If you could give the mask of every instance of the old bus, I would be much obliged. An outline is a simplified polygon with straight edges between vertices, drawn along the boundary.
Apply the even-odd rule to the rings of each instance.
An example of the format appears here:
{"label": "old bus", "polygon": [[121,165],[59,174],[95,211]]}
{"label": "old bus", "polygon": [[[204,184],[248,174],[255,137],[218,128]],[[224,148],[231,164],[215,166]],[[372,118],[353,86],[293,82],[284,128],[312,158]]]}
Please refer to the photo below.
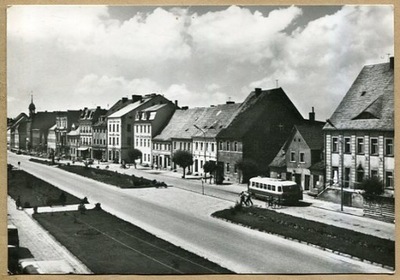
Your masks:
{"label": "old bus", "polygon": [[287,204],[297,203],[298,201],[303,199],[302,188],[293,181],[285,181],[281,179],[272,178],[264,177],[255,177],[250,179],[249,190],[250,193],[257,198],[268,201],[272,200],[280,202],[278,203],[289,203]]}

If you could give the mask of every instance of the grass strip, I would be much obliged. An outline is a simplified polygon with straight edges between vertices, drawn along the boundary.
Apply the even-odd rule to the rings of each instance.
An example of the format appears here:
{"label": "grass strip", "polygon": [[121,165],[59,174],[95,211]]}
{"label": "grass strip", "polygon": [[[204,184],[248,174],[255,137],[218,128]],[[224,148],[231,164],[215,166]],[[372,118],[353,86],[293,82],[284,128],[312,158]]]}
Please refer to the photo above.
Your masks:
{"label": "grass strip", "polygon": [[161,187],[167,187],[166,183],[153,180],[149,180],[142,177],[137,177],[133,175],[129,175],[123,174],[113,171],[89,167],[70,165],[62,165],[58,167],[64,170],[70,172],[89,178],[108,184],[110,184],[122,188],[138,188]]}
{"label": "grass strip", "polygon": [[227,274],[232,272],[206,259],[196,255],[159,238],[136,226],[122,220],[102,210],[87,210],[84,215],[77,211],[67,212],[43,213],[34,214],[33,217],[62,244],[88,267],[94,274],[154,274],[158,275],[195,274]]}
{"label": "grass strip", "polygon": [[394,241],[388,240],[346,229],[300,218],[277,212],[267,209],[251,207],[245,207],[236,206],[231,208],[218,211],[212,214],[213,217],[221,218],[258,230],[280,235],[326,248],[362,259],[389,266],[394,268],[395,262],[395,245]]}
{"label": "grass strip", "polygon": [[[57,188],[49,183],[38,178],[22,170],[10,169],[8,172],[8,195],[12,197],[15,201],[19,197],[21,201],[21,206],[25,208],[45,206],[79,204],[81,200]],[[60,200],[62,193],[65,199]]]}

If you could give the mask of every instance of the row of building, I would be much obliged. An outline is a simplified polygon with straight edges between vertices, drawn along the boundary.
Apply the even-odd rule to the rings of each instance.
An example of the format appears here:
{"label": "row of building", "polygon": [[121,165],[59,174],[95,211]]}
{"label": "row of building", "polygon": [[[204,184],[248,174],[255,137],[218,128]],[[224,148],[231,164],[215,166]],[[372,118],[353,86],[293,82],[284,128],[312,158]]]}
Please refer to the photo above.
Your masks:
{"label": "row of building", "polygon": [[176,150],[188,150],[193,156],[194,163],[189,169],[192,173],[203,174],[203,164],[208,161],[215,161],[222,178],[235,182],[247,180],[246,175],[240,171],[240,163],[246,162],[256,166],[255,173],[297,181],[305,190],[322,188],[328,184],[339,184],[342,179],[345,188],[354,189],[366,177],[377,176],[383,180],[386,188],[392,191],[394,186],[394,57],[387,63],[368,65],[364,67],[336,110],[327,122],[316,121],[313,107],[308,119],[304,119],[282,88],[264,90],[256,87],[241,104],[230,101],[220,105],[193,108],[179,107],[177,101],[173,102],[159,94],[137,95],[119,100],[109,109],[96,108],[55,112],[36,112],[33,100],[29,106],[29,116],[22,113],[10,122],[7,135],[9,148],[45,153],[54,150],[56,154],[76,160],[88,158],[118,163],[130,161],[129,154],[132,149],[139,149],[142,153],[141,163],[155,168],[177,169],[171,158]]}

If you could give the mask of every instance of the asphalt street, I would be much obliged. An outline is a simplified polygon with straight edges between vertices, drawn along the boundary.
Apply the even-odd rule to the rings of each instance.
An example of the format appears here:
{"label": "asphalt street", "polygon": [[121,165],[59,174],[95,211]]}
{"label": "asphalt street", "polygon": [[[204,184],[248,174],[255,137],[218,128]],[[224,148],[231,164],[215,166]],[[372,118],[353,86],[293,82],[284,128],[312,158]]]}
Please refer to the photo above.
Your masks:
{"label": "asphalt street", "polygon": [[[276,274],[295,273],[390,273],[388,270],[352,259],[341,256],[302,244],[226,222],[210,217],[211,212],[232,206],[232,201],[207,196],[173,187],[147,190],[139,189],[121,189],[51,167],[28,161],[29,157],[8,153],[8,162],[16,166],[19,160],[21,164],[21,168],[78,197],[87,197],[91,203],[100,202],[105,210],[150,232],[166,240],[209,259],[237,273],[272,273]],[[160,197],[168,197],[168,200],[158,199]],[[195,204],[196,211],[190,211]],[[174,202],[174,197],[180,198]]]}

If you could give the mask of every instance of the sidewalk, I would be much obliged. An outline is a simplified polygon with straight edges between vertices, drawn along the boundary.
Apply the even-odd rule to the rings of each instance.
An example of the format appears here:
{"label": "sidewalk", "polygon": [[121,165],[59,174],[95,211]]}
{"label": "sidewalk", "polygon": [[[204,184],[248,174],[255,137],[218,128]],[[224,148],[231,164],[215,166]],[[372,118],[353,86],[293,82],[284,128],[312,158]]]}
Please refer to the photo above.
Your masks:
{"label": "sidewalk", "polygon": [[8,216],[8,220],[18,228],[20,241],[20,246],[29,249],[34,257],[36,261],[43,261],[64,260],[73,267],[76,274],[92,274],[90,270],[73,255],[63,246],[59,243],[45,230],[29,215],[27,211],[15,209],[15,202],[12,198],[8,197],[7,200]]}

